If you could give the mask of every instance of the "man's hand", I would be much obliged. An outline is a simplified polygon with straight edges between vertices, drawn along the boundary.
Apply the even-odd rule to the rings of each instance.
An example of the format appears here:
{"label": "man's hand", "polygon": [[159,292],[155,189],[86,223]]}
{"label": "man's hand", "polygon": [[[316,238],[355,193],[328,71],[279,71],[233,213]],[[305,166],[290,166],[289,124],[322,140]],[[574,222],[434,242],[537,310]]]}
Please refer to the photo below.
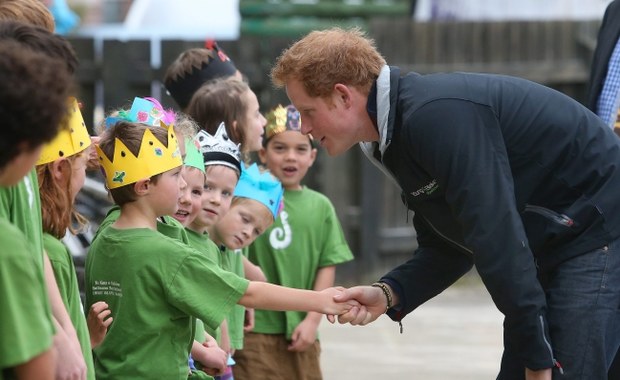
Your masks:
{"label": "man's hand", "polygon": [[380,288],[369,286],[358,286],[343,290],[341,294],[335,296],[334,299],[337,302],[349,302],[352,300],[359,302],[360,306],[352,308],[347,312],[338,316],[338,321],[342,324],[349,323],[352,325],[367,325],[375,320],[386,311],[387,305],[387,300],[383,292]]}

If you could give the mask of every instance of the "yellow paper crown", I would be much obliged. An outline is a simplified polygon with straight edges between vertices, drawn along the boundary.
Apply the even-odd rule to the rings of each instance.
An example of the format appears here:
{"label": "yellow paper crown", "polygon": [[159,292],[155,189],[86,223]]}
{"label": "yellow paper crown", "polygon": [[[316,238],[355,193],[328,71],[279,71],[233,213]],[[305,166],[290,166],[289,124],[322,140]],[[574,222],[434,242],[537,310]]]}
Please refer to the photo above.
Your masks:
{"label": "yellow paper crown", "polygon": [[112,161],[104,154],[97,145],[96,148],[101,165],[105,172],[107,188],[112,189],[134,183],[141,180],[146,179],[177,167],[183,164],[181,155],[178,146],[178,142],[175,136],[172,125],[168,127],[165,123],[161,122],[161,127],[167,129],[168,137],[168,146],[161,143],[153,134],[149,128],[146,129],[142,138],[141,143],[137,157],[133,155],[123,142],[115,137],[114,154]]}
{"label": "yellow paper crown", "polygon": [[40,157],[36,165],[45,164],[56,160],[63,157],[68,157],[81,152],[91,145],[91,141],[76,99],[72,97],[68,101],[68,113],[65,120],[66,124],[61,127],[59,132],[55,138],[44,146]]}

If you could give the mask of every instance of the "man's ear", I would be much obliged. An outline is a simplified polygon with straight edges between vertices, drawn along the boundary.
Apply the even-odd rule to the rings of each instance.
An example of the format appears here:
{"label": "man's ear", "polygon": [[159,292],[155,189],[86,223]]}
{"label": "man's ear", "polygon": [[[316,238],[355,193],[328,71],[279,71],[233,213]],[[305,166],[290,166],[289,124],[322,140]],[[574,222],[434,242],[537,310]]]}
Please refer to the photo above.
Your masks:
{"label": "man's ear", "polygon": [[338,83],[334,85],[334,89],[335,95],[340,102],[347,108],[351,107],[352,97],[352,93],[350,88],[346,85],[341,83]]}
{"label": "man's ear", "polygon": [[143,196],[148,194],[149,193],[152,186],[152,184],[150,178],[138,181],[134,184],[134,189],[135,193],[139,196]]}
{"label": "man's ear", "polygon": [[267,148],[263,147],[258,151],[258,156],[262,164],[265,165],[266,163],[266,156],[267,154],[266,149]]}

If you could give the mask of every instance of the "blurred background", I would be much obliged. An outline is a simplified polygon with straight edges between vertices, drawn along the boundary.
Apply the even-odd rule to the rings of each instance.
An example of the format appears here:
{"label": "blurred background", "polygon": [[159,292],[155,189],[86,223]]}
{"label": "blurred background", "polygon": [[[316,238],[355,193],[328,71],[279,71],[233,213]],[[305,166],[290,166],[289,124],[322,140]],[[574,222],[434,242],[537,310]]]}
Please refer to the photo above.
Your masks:
{"label": "blurred background", "polygon": [[[488,72],[519,76],[547,85],[583,102],[598,27],[608,0],[251,0],[46,0],[56,16],[58,30],[73,43],[81,62],[77,74],[84,117],[90,128],[101,122],[107,110],[130,104],[135,96],[152,96],[161,100],[165,107],[177,107],[160,84],[166,68],[181,52],[191,47],[202,47],[207,39],[216,39],[247,79],[265,112],[279,103],[288,104],[285,94],[270,85],[269,70],[281,51],[307,32],[336,25],[346,27],[357,26],[367,31],[390,64],[421,73],[453,71]],[[347,284],[371,281],[386,270],[407,259],[415,248],[415,232],[411,225],[412,216],[401,204],[399,190],[365,160],[356,148],[344,155],[333,159],[320,151],[318,160],[309,173],[306,184],[329,196],[335,206],[356,259],[338,268],[339,283]],[[104,216],[109,204],[97,173],[92,173],[79,199],[79,208],[95,223]],[[90,231],[79,236],[67,238],[79,264],[88,244]]]}

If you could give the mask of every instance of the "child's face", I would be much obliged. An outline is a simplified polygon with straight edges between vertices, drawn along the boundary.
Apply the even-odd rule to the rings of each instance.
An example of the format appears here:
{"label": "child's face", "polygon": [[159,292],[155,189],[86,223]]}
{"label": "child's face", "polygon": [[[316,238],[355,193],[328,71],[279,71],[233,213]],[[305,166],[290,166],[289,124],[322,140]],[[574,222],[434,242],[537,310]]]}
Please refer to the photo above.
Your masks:
{"label": "child's face", "polygon": [[23,150],[0,170],[0,186],[7,187],[15,185],[32,169],[39,158],[43,147],[43,144],[32,150]]}
{"label": "child's face", "polygon": [[182,176],[186,184],[187,185],[180,190],[180,195],[178,203],[178,211],[172,216],[178,221],[185,227],[186,227],[194,220],[201,209],[203,191],[205,180],[205,174],[196,168],[190,167],[185,167],[182,172]]}
{"label": "child's face", "polygon": [[309,137],[296,131],[285,131],[272,137],[269,141],[266,148],[259,150],[259,156],[263,164],[265,164],[272,174],[280,180],[285,189],[290,190],[299,190],[301,187],[301,182],[312,165],[316,157],[316,149],[312,149],[310,142]]}
{"label": "child's face", "polygon": [[227,213],[230,207],[234,190],[238,180],[237,173],[231,168],[221,165],[213,165],[207,167],[206,172],[207,174],[201,199],[202,201],[194,223],[196,228],[203,228],[213,226],[223,215]]}
{"label": "child's face", "polygon": [[249,90],[242,96],[248,109],[243,121],[244,129],[244,146],[241,147],[242,151],[249,152],[259,151],[262,146],[262,142],[266,120],[260,112],[259,104],[256,96],[254,92]]}
{"label": "child's face", "polygon": [[273,217],[267,207],[260,202],[250,199],[244,199],[239,202],[235,203],[213,228],[213,239],[216,243],[221,244],[230,249],[238,249],[243,248],[249,245],[269,227],[273,222]]}
{"label": "child's face", "polygon": [[170,215],[174,215],[177,210],[181,189],[187,185],[181,176],[182,166],[179,167],[169,170],[161,174],[156,184],[152,183],[151,197],[153,209],[155,210],[157,216]]}

